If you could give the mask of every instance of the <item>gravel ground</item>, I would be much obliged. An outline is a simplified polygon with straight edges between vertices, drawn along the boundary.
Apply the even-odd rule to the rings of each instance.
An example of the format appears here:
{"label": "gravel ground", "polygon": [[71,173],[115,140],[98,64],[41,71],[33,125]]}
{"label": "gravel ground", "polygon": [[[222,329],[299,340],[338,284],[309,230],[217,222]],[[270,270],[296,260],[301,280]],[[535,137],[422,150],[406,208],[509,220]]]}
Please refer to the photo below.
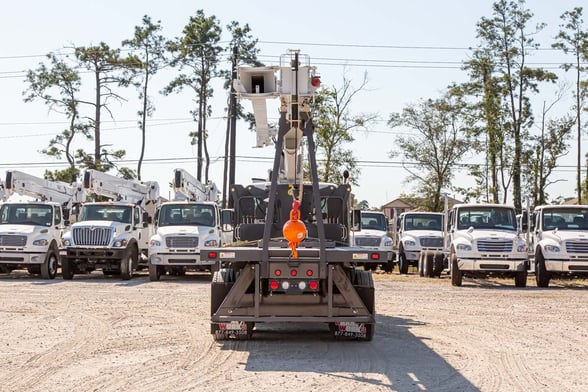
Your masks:
{"label": "gravel ground", "polygon": [[547,289],[537,289],[531,276],[528,288],[516,289],[510,280],[464,280],[464,287],[452,287],[447,276],[436,279],[419,278],[417,274],[375,274],[377,321],[376,333],[372,342],[333,341],[326,326],[316,324],[258,325],[252,340],[217,342],[211,339],[209,321],[210,274],[192,275],[181,278],[164,277],[160,282],[150,282],[147,274],[140,274],[127,282],[95,273],[64,282],[60,276],[51,281],[41,280],[22,271],[16,271],[0,276],[0,391],[260,391],[264,390],[327,391],[588,391],[586,373],[588,358],[588,280],[556,281]]}

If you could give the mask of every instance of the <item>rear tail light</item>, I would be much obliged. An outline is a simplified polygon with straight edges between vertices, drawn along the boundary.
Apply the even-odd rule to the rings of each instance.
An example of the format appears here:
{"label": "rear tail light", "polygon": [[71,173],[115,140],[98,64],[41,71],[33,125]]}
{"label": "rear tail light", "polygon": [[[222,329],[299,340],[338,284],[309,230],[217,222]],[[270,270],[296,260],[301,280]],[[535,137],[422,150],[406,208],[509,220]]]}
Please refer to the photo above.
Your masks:
{"label": "rear tail light", "polygon": [[280,269],[276,269],[275,271],[275,275],[277,276],[281,276],[282,275],[282,271]]}
{"label": "rear tail light", "polygon": [[273,290],[277,290],[279,287],[279,283],[276,281],[271,281],[270,284],[270,289]]}
{"label": "rear tail light", "polygon": [[310,269],[309,268],[306,272],[306,275],[309,277],[313,276],[313,271]]}
{"label": "rear tail light", "polygon": [[309,284],[309,288],[313,291],[318,289],[318,282],[316,281],[310,281]]}
{"label": "rear tail light", "polygon": [[293,269],[290,271],[291,276],[297,276],[297,270]]}

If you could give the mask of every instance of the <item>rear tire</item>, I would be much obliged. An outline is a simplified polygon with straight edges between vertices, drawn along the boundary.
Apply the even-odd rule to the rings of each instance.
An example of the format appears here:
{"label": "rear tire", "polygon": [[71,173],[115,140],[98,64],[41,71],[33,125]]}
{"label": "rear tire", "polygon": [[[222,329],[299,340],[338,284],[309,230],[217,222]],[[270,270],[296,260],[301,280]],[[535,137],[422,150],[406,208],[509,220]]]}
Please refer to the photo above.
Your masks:
{"label": "rear tire", "polygon": [[515,287],[520,287],[522,288],[526,287],[528,274],[527,270],[523,270],[525,271],[517,271],[515,274]]}
{"label": "rear tire", "polygon": [[435,276],[434,273],[434,256],[433,254],[429,254],[427,253],[424,259],[425,266],[424,271],[425,269],[425,277],[429,278],[433,278]]}
{"label": "rear tire", "polygon": [[54,279],[57,273],[58,265],[58,255],[56,249],[49,249],[48,254],[47,252],[46,258],[40,269],[41,275],[43,279]]}
{"label": "rear tire", "polygon": [[420,257],[419,257],[417,269],[420,277],[424,277],[425,276],[424,271],[424,264],[423,259],[423,255],[422,252]]}

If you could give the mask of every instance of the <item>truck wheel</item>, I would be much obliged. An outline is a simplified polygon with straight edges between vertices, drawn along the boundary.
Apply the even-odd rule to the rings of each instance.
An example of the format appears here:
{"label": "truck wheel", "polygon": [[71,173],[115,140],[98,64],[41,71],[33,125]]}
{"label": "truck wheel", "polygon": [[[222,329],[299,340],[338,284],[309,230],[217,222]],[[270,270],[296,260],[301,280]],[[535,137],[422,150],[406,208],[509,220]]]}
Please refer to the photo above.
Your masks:
{"label": "truck wheel", "polygon": [[402,250],[399,254],[399,270],[400,274],[408,274],[408,260],[407,260],[404,252]]}
{"label": "truck wheel", "polygon": [[133,265],[137,265],[137,252],[135,248],[131,248],[127,253],[126,257],[121,260],[121,276],[122,280],[131,280],[133,273]]}
{"label": "truck wheel", "polygon": [[159,281],[161,276],[162,266],[157,265],[149,264],[149,273],[150,281]]}
{"label": "truck wheel", "polygon": [[74,276],[74,266],[72,262],[69,260],[66,259],[62,260],[62,267],[61,265],[62,271],[62,278],[65,280],[72,280]]}
{"label": "truck wheel", "polygon": [[44,262],[41,266],[41,275],[43,279],[54,279],[57,273],[58,263],[58,257],[55,249],[50,249],[47,253],[46,258]]}
{"label": "truck wheel", "polygon": [[37,275],[41,273],[41,266],[39,265],[32,265],[27,267],[27,271],[31,274]]}
{"label": "truck wheel", "polygon": [[436,253],[434,256],[434,268],[433,275],[440,278],[444,268],[444,257],[443,253]]}
{"label": "truck wheel", "polygon": [[517,271],[515,274],[515,287],[522,287],[522,288],[526,287],[528,274],[527,270],[523,270],[525,271]]}
{"label": "truck wheel", "polygon": [[548,287],[549,285],[550,277],[548,272],[546,268],[544,257],[539,250],[535,258],[536,263],[535,268],[535,274],[537,287]]}
{"label": "truck wheel", "polygon": [[423,254],[422,252],[419,258],[417,267],[418,271],[420,277],[424,277],[424,265],[423,258]]}
{"label": "truck wheel", "polygon": [[425,267],[424,269],[425,277],[432,278],[435,276],[434,273],[434,256],[433,254],[429,254],[427,253],[425,258],[424,259]]}
{"label": "truck wheel", "polygon": [[462,286],[462,277],[463,279],[462,273],[459,269],[458,267],[457,258],[454,252],[451,255],[451,282],[453,286]]}
{"label": "truck wheel", "polygon": [[394,266],[394,262],[393,260],[389,260],[389,261],[381,266],[382,270],[387,273],[391,273],[393,270]]}

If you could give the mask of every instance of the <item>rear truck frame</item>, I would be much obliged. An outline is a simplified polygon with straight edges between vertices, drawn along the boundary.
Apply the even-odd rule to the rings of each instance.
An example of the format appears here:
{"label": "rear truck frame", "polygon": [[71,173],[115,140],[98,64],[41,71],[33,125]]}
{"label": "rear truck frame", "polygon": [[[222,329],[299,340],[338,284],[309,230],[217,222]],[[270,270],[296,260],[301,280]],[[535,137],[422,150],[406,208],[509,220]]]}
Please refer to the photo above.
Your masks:
{"label": "rear truck frame", "polygon": [[[275,145],[275,156],[269,182],[253,184],[247,187],[231,185],[231,194],[235,208],[233,219],[235,239],[249,244],[209,249],[201,254],[201,258],[214,261],[218,266],[211,283],[211,332],[216,340],[250,338],[257,323],[327,323],[334,337],[370,341],[373,337],[376,323],[374,283],[371,272],[357,269],[357,264],[369,262],[380,263],[387,258],[387,252],[350,246],[349,230],[360,230],[360,210],[351,213],[349,199],[351,188],[347,183],[340,185],[319,183],[315,153],[314,130],[308,103],[317,86],[313,68],[300,66],[298,50],[290,53],[291,65],[278,68],[244,68],[239,70],[241,97],[250,97],[279,95],[282,101]],[[302,181],[302,157],[300,141],[304,136],[306,140],[310,181]],[[296,238],[289,236],[286,226],[293,221],[303,225]],[[247,214],[247,205],[255,207],[253,217]],[[281,83],[276,83],[276,70],[280,71]]]}

